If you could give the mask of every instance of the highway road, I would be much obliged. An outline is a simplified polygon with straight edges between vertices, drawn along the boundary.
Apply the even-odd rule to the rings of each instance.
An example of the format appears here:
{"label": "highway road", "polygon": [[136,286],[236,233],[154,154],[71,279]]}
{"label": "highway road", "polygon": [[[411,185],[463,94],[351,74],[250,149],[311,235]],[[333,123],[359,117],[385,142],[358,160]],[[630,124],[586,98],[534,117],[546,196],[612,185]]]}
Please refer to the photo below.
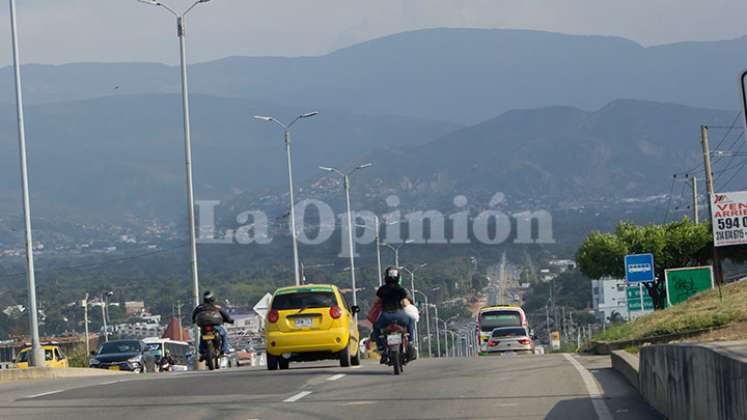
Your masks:
{"label": "highway road", "polygon": [[261,419],[557,419],[645,420],[660,418],[642,400],[620,375],[610,369],[608,357],[552,354],[545,356],[528,356],[419,360],[408,367],[402,376],[394,377],[390,369],[373,363],[365,363],[359,368],[342,369],[330,363],[299,364],[286,371],[274,372],[253,368],[244,368],[213,372],[191,372],[29,382],[0,385],[0,419],[176,419],[183,420],[216,418],[244,420]]}

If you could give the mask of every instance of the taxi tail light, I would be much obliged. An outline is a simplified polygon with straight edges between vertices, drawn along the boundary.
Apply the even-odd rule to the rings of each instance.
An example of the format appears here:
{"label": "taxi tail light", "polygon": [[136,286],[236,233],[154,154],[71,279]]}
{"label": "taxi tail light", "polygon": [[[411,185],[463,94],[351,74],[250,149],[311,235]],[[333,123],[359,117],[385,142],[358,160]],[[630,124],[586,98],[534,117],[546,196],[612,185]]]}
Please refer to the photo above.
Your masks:
{"label": "taxi tail light", "polygon": [[499,341],[497,340],[492,340],[492,339],[488,341],[488,346],[493,347],[498,345],[499,343]]}
{"label": "taxi tail light", "polygon": [[203,330],[206,332],[210,332],[214,329],[213,328],[211,325],[207,325],[203,327]]}
{"label": "taxi tail light", "polygon": [[272,323],[276,323],[279,319],[279,313],[277,310],[273,309],[268,313],[267,318],[268,322]]}
{"label": "taxi tail light", "polygon": [[340,307],[335,305],[330,308],[330,316],[334,319],[339,319],[342,315],[342,311]]}
{"label": "taxi tail light", "polygon": [[524,345],[529,345],[531,341],[529,339],[525,338],[518,340],[519,344]]}

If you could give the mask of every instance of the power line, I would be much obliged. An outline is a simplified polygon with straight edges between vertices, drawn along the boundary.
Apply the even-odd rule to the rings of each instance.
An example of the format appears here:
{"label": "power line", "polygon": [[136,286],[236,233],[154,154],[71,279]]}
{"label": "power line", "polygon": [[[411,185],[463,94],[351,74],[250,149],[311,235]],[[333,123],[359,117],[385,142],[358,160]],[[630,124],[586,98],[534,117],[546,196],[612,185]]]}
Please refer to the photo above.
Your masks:
{"label": "power line", "polygon": [[747,165],[747,159],[745,160],[744,160],[739,168],[725,184],[723,185],[722,189],[725,189],[740,173]]}

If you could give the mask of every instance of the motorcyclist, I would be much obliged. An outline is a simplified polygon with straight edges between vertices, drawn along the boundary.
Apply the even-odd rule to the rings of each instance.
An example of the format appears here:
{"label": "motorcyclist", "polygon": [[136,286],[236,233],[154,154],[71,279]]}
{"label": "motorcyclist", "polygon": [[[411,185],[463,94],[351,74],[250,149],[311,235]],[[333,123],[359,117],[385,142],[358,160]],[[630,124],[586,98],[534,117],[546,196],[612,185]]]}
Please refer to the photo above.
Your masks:
{"label": "motorcyclist", "polygon": [[[379,288],[376,293],[382,304],[382,311],[380,316],[373,326],[373,335],[376,341],[379,353],[384,354],[386,345],[382,336],[382,330],[391,324],[396,324],[407,327],[410,340],[409,354],[415,354],[414,347],[412,342],[415,338],[414,331],[414,321],[404,310],[404,306],[411,301],[407,292],[400,284],[401,277],[399,268],[395,267],[388,267],[385,272],[384,285]],[[382,359],[382,364],[387,362]]]}
{"label": "motorcyclist", "polygon": [[[206,291],[203,296],[203,303],[199,305],[193,310],[192,317],[192,322],[201,325],[201,324],[212,325],[221,337],[221,355],[228,353],[230,348],[229,344],[227,331],[222,324],[227,323],[233,324],[234,320],[230,317],[220,305],[216,304],[216,300],[212,292]],[[200,360],[202,360],[202,355],[205,351],[205,344],[200,340]]]}
{"label": "motorcyclist", "polygon": [[171,354],[170,350],[166,350],[164,355],[161,359],[159,363],[159,364],[162,370],[164,366],[168,366],[170,370],[176,364],[175,360]]}

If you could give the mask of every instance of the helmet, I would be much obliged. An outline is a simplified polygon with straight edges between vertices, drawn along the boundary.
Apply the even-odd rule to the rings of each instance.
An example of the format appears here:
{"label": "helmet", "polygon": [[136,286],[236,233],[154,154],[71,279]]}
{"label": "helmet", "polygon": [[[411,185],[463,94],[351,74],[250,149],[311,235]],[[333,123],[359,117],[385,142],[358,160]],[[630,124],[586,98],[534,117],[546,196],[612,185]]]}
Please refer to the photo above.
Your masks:
{"label": "helmet", "polygon": [[203,303],[210,304],[216,303],[215,302],[216,300],[214,296],[211,291],[206,291],[203,296]]}
{"label": "helmet", "polygon": [[386,269],[384,279],[385,284],[399,284],[401,278],[400,273],[400,269],[397,267],[391,266]]}

